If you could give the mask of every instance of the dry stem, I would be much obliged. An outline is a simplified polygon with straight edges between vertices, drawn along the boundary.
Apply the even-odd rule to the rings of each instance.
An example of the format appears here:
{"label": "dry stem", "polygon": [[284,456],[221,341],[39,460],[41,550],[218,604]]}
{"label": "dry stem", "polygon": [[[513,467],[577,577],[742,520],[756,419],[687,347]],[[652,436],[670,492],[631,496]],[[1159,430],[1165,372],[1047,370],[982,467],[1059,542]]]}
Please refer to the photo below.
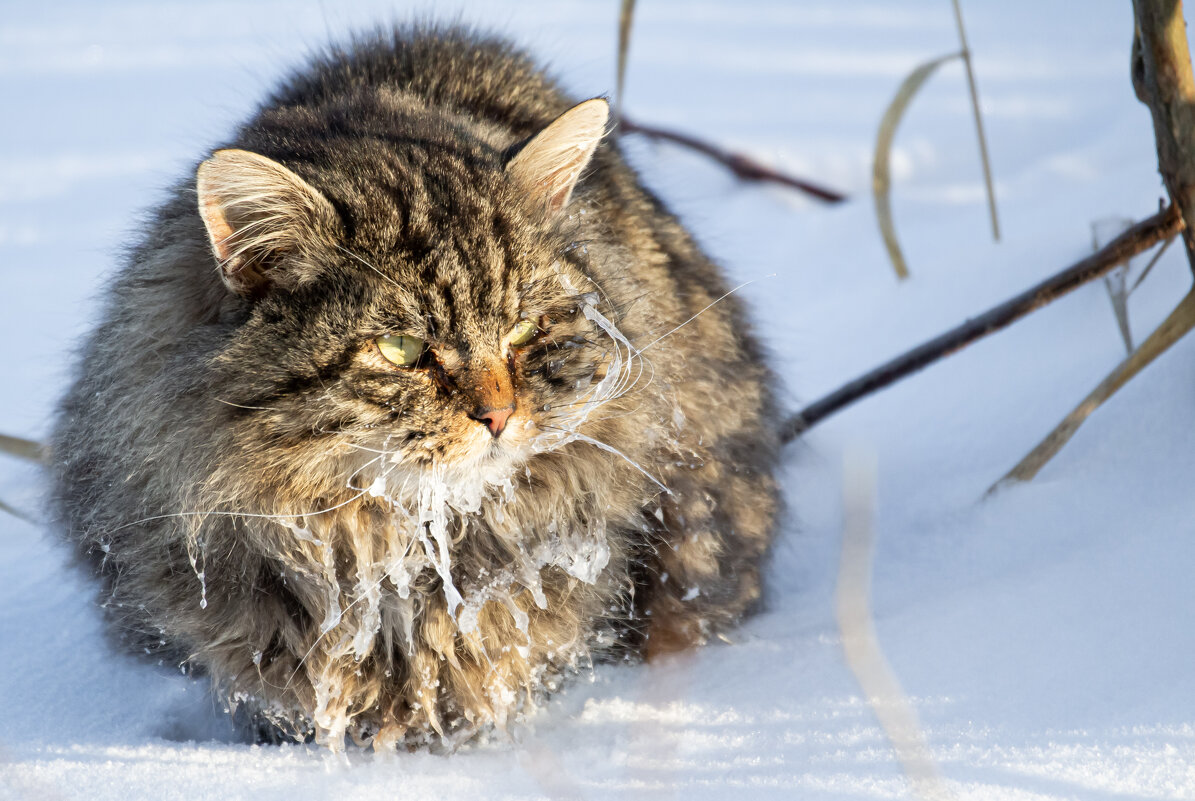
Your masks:
{"label": "dry stem", "polygon": [[1195,290],[1191,290],[1168,317],[1138,349],[1098,385],[1048,436],[998,482],[989,489],[989,493],[1009,481],[1028,481],[1035,477],[1042,467],[1060,451],[1090,414],[1156,358],[1195,326]]}
{"label": "dry stem", "polygon": [[43,462],[45,458],[44,446],[38,442],[11,436],[0,434],[0,453],[5,453],[24,460],[39,463]]}
{"label": "dry stem", "polygon": [[952,0],[960,42],[962,59],[964,63],[975,122],[992,228],[993,238],[998,241],[1000,237],[1000,233],[995,195],[989,156],[979,103],[978,94],[972,62],[972,56],[966,36],[959,0]]}

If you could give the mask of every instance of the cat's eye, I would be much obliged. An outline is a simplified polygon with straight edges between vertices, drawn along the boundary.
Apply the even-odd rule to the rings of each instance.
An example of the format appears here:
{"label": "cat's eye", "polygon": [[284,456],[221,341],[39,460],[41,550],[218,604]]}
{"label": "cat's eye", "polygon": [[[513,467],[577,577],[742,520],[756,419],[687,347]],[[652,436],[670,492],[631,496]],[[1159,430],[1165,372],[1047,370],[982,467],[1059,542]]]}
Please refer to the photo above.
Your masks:
{"label": "cat's eye", "polygon": [[518,347],[527,344],[538,333],[539,329],[537,325],[530,320],[522,320],[513,327],[510,333],[509,344],[514,347]]}
{"label": "cat's eye", "polygon": [[406,367],[414,366],[422,354],[425,348],[425,341],[409,335],[388,335],[377,337],[375,341],[379,351],[389,361],[396,365]]}

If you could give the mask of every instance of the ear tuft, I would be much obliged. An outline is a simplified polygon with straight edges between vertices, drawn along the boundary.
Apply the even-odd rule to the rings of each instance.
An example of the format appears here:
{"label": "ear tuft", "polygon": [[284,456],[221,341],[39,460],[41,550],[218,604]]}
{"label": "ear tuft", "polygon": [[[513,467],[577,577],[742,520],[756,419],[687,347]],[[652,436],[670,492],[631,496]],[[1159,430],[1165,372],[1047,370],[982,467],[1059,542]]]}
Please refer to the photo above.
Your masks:
{"label": "ear tuft", "polygon": [[284,166],[259,154],[237,149],[219,150],[198,168],[197,185],[199,211],[225,284],[236,293],[247,296],[259,295],[273,280],[270,273],[283,257],[302,248],[306,239],[335,223],[335,211],[324,196]]}
{"label": "ear tuft", "polygon": [[507,164],[506,172],[528,192],[534,202],[541,204],[549,216],[559,213],[567,204],[577,182],[605,133],[609,117],[609,107],[605,99],[595,98],[578,104],[562,114],[528,142]]}

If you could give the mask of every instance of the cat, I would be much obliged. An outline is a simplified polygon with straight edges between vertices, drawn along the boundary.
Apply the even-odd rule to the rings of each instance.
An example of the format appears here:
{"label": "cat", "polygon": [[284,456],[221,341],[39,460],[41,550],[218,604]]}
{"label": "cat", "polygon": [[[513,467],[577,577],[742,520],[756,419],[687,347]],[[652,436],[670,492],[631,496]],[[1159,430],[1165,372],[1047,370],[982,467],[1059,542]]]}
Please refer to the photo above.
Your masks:
{"label": "cat", "polygon": [[609,109],[601,97],[575,103],[526,55],[507,42],[458,27],[419,26],[382,30],[328,51],[285,82],[222,148],[214,150],[158,209],[108,289],[101,322],[80,349],[74,382],[59,407],[51,447],[54,510],[68,538],[99,577],[108,621],[128,647],[209,675],[214,688],[250,727],[341,749],[348,737],[378,749],[454,742],[509,726],[570,675],[602,660],[661,655],[700,643],[737,622],[760,599],[760,570],[776,526],[778,425],[772,377],[739,303],[687,231],[637,179],[608,135]]}

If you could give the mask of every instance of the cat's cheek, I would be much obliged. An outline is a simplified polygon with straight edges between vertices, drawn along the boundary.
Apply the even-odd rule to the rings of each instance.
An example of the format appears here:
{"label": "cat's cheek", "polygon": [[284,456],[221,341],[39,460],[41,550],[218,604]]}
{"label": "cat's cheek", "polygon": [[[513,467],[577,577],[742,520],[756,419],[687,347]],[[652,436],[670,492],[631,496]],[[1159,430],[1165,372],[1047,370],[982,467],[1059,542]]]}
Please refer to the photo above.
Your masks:
{"label": "cat's cheek", "polygon": [[507,430],[503,433],[508,445],[521,446],[540,433],[539,425],[528,412],[516,413],[507,424]]}

